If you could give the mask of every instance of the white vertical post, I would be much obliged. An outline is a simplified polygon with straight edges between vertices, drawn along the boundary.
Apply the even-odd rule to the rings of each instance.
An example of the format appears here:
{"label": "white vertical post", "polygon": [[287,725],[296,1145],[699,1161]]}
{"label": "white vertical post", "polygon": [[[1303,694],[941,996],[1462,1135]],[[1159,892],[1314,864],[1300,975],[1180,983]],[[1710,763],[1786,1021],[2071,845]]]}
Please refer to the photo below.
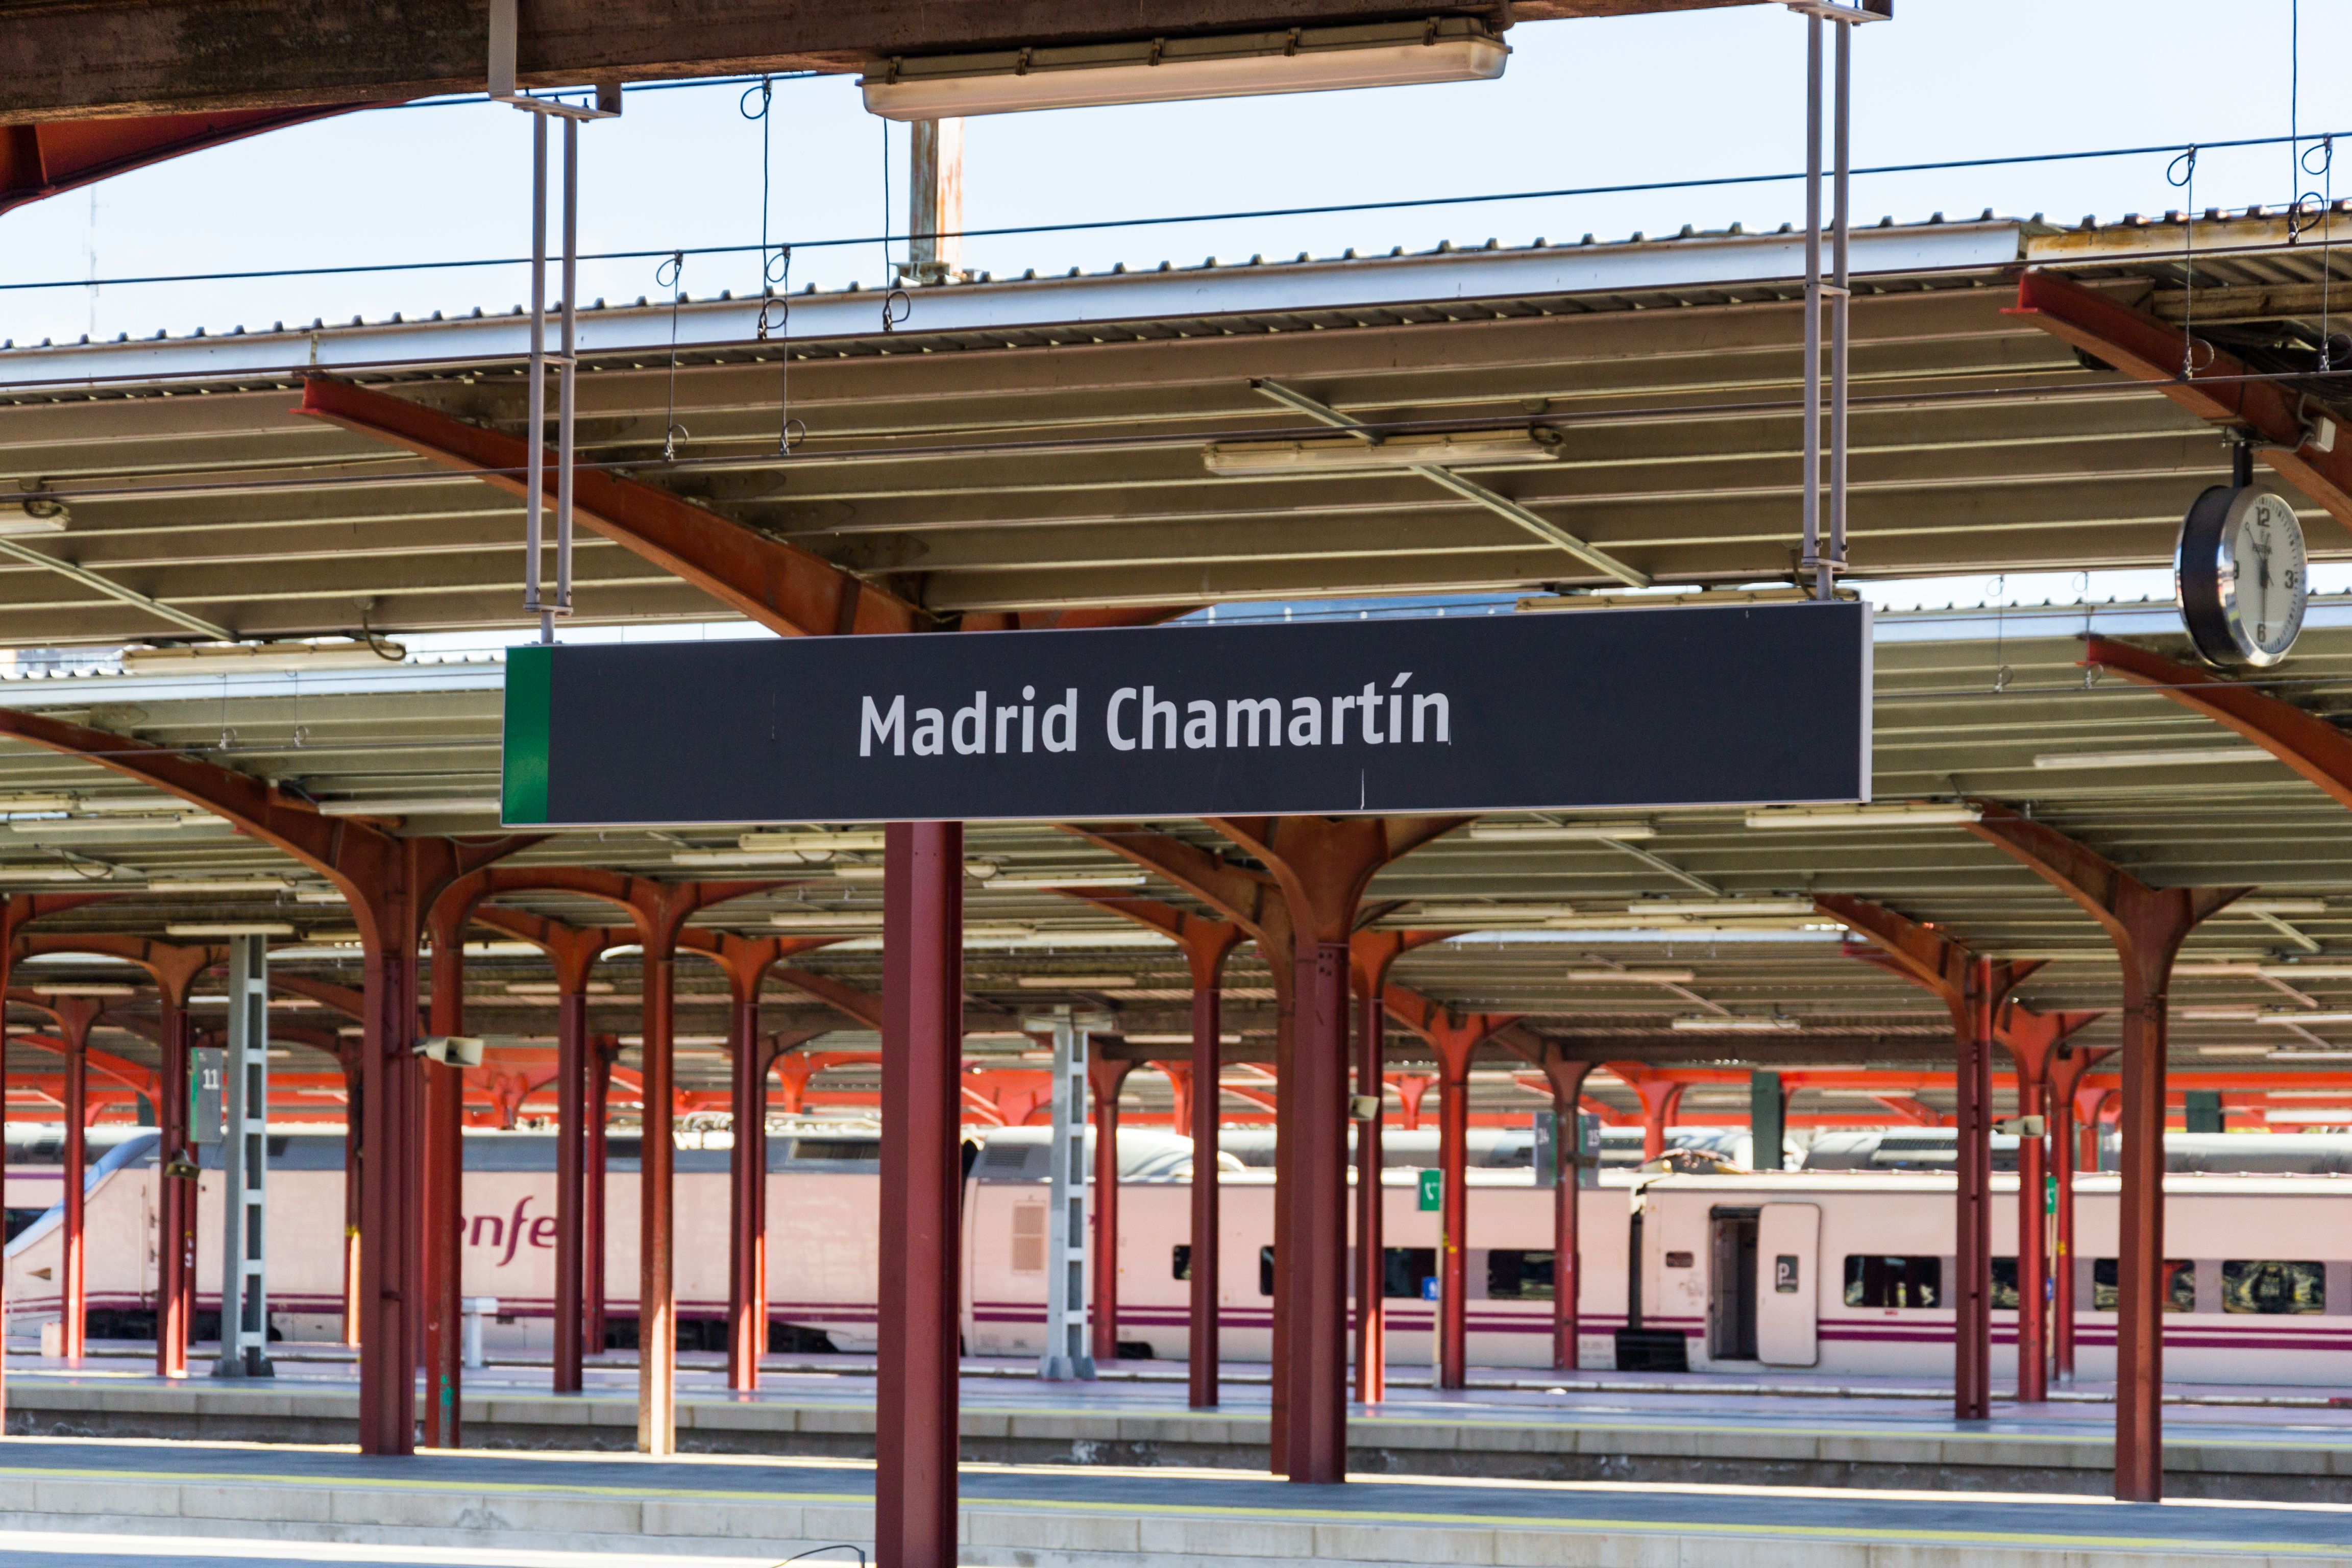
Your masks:
{"label": "white vertical post", "polygon": [[220,1352],[214,1375],[233,1378],[274,1376],[268,1357],[266,1278],[268,1045],[266,938],[242,934],[230,941],[227,1044],[224,1061],[223,1219],[224,1257],[220,1310]]}
{"label": "white vertical post", "polygon": [[1096,1375],[1088,1331],[1088,1165],[1086,1144],[1089,1105],[1087,1066],[1088,1037],[1066,1007],[1057,1009],[1051,1020],[1054,1047],[1045,1350],[1040,1360],[1039,1377],[1049,1380],[1091,1379]]}
{"label": "white vertical post", "polygon": [[942,283],[960,270],[962,219],[963,121],[952,119],[913,121],[910,135],[910,188],[908,279],[919,283]]}

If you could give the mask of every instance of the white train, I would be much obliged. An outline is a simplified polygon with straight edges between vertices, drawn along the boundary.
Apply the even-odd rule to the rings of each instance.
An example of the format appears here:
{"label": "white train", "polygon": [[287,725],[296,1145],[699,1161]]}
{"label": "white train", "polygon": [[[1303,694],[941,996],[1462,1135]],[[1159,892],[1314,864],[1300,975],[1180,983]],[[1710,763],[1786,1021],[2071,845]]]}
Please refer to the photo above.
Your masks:
{"label": "white train", "polygon": [[[1583,1365],[1610,1366],[1629,1312],[1629,1257],[1638,1247],[1640,1327],[1678,1333],[1693,1369],[1806,1368],[1843,1373],[1948,1374],[1952,1361],[1953,1197],[1948,1174],[1864,1169],[1690,1175],[1611,1170],[1581,1193]],[[2175,1381],[2341,1385],[2352,1372],[2352,1176],[2181,1173],[2168,1178],[2167,1374]],[[874,1345],[877,1152],[873,1136],[809,1133],[772,1138],[769,1256],[772,1350],[871,1349]],[[1536,1186],[1527,1134],[1475,1131],[1470,1173],[1468,1354],[1474,1366],[1549,1364],[1553,1192]],[[1044,1320],[1044,1130],[991,1131],[970,1152],[965,1208],[965,1349],[972,1354],[1022,1356],[1038,1352]],[[464,1290],[501,1302],[490,1349],[544,1352],[551,1342],[553,1142],[542,1134],[468,1132]],[[1177,1359],[1186,1352],[1190,1141],[1148,1130],[1121,1133],[1119,1339],[1124,1354]],[[268,1247],[274,1328],[289,1341],[339,1336],[343,1150],[339,1133],[273,1134]],[[88,1177],[89,1301],[93,1338],[152,1335],[157,1226],[153,1133],[108,1129]],[[1223,1148],[1223,1355],[1239,1362],[1267,1357],[1273,1279],[1271,1134],[1239,1130]],[[61,1170],[36,1131],[10,1130],[7,1318],[18,1335],[58,1315]],[[1437,1216],[1418,1209],[1414,1168],[1433,1161],[1433,1135],[1391,1133],[1384,1187],[1391,1353],[1400,1364],[1428,1362],[1432,1308],[1419,1294],[1433,1266]],[[726,1151],[686,1148],[677,1153],[677,1289],[685,1344],[717,1348],[725,1309]],[[2078,1370],[2090,1379],[2112,1373],[2117,1177],[2093,1173],[2077,1178]],[[632,1332],[637,1252],[634,1140],[614,1136],[608,1185],[607,1301],[620,1343]],[[2014,1344],[2014,1175],[1994,1176],[1996,1374]],[[199,1195],[199,1338],[218,1288],[217,1174],[206,1171]],[[2277,1163],[2310,1139],[2242,1139]],[[2212,1164],[2219,1155],[2173,1151],[2174,1162]]]}

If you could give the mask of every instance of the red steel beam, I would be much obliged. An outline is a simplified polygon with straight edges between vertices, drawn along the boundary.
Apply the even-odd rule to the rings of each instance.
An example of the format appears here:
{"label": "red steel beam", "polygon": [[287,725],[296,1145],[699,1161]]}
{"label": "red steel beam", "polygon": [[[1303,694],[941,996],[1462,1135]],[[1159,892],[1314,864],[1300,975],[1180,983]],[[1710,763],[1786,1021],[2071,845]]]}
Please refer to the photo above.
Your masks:
{"label": "red steel beam", "polygon": [[[937,628],[931,615],[805,551],[732,522],[666,489],[593,468],[581,468],[574,477],[575,514],[581,523],[772,630],[785,636],[911,632]],[[331,377],[308,378],[298,412],[394,445],[445,468],[466,471],[510,494],[523,494],[529,448],[524,439],[452,417],[419,404]],[[552,498],[560,477],[555,463],[546,465],[545,492]]]}
{"label": "red steel beam", "polygon": [[137,169],[267,132],[377,105],[339,104],[21,123],[0,128],[0,213]]}
{"label": "red steel beam", "polygon": [[2301,394],[2228,352],[2200,340],[2191,351],[2181,330],[2054,271],[2034,269],[2021,276],[2017,305],[2003,313],[2018,315],[2123,374],[2155,385],[2167,396],[2199,418],[2248,431],[2258,443],[2257,455],[2342,523],[2352,525],[2352,443],[2346,430],[2329,438],[2333,450],[2323,450],[2315,443]]}
{"label": "red steel beam", "polygon": [[2352,738],[2324,718],[2210,669],[2182,664],[2137,646],[2104,637],[2087,638],[2082,664],[2116,672],[2214,721],[2263,749],[2346,807],[2352,807]]}

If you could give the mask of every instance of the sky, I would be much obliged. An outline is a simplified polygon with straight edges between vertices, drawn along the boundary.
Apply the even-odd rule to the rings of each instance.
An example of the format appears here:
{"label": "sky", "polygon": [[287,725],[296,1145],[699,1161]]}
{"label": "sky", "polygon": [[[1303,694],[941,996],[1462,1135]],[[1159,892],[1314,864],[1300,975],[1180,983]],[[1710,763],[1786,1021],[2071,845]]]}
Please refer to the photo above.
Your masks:
{"label": "sky", "polygon": [[[1782,173],[1802,167],[1804,22],[1777,5],[1519,26],[1506,77],[1495,82],[986,117],[967,123],[966,227],[982,228]],[[256,268],[510,257],[528,251],[529,116],[474,101],[358,113],[184,158],[0,216],[0,284]],[[2290,0],[1902,0],[1897,21],[1864,27],[1854,41],[1857,166],[2284,135],[2290,129]],[[743,117],[735,86],[632,93],[624,118],[583,130],[583,251],[757,243],[761,234],[762,135],[768,136],[770,234],[803,242],[904,230],[907,132],[864,114],[852,78],[780,79],[768,125]],[[1626,234],[1802,221],[1801,186],[1781,184],[971,239],[965,264],[1000,274],[1298,254]],[[509,267],[307,279],[0,291],[0,338],[61,339],[506,306],[528,298],[523,268]],[[1870,176],[1857,182],[1858,217],[2044,214],[2062,222],[2185,205],[2164,152],[2092,161]],[[2352,4],[2302,0],[2300,130],[2352,132],[2352,87],[2326,64],[2352,53]],[[2297,194],[2287,147],[2203,152],[2195,173],[2198,206],[2283,203]],[[830,288],[885,275],[880,245],[799,248],[792,281]],[[589,264],[583,297],[658,294],[652,260]],[[682,286],[694,296],[758,287],[755,259],[690,259]],[[2210,91],[2218,9],[2227,9],[2228,92]]]}
{"label": "sky", "polygon": [[[1494,82],[994,116],[967,121],[965,226],[979,229],[1782,174],[1803,167],[1804,21],[1780,5],[1518,26],[1507,74]],[[2325,174],[2298,174],[2287,145],[2223,150],[2221,141],[2352,131],[2352,80],[2327,64],[2352,56],[2352,3],[2321,0],[1901,0],[1896,21],[1862,28],[1854,41],[1856,167],[2150,146],[2123,156],[1861,176],[1856,220],[2040,214],[2062,223],[2190,205],[2238,207],[2335,192]],[[530,116],[475,100],[354,113],[181,159],[0,216],[0,339],[96,337],[506,308],[529,297],[519,265],[205,283],[86,286],[91,278],[514,257],[528,252]],[[623,118],[583,129],[583,252],[758,244],[764,205],[769,237],[795,243],[791,284],[876,284],[887,275],[880,232],[905,230],[908,131],[865,114],[852,78],[778,79],[766,122],[746,117],[739,85],[632,92]],[[1802,185],[1784,181],[1461,205],[1007,235],[966,240],[964,265],[1004,275],[1360,250],[1570,238],[1802,222]],[[1873,592],[1887,605],[2169,594],[2168,573],[1900,584]],[[651,258],[584,263],[583,298],[661,295]],[[681,284],[694,297],[758,289],[756,258],[691,258]],[[2200,143],[2192,192],[2168,183],[2187,143]],[[2315,574],[2320,591],[2352,588],[2350,566]]]}

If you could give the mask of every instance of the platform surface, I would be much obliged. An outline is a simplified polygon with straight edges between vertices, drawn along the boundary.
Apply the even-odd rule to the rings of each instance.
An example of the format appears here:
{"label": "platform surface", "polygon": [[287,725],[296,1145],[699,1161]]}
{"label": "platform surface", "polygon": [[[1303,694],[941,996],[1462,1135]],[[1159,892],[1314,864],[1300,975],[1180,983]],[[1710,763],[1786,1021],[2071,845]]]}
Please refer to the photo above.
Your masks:
{"label": "platform surface", "polygon": [[[1215,1471],[966,1465],[961,1473],[966,1561],[1158,1559],[1436,1563],[2125,1563],[2154,1560],[2352,1564],[2352,1506],[2216,1503],[2137,1505],[2046,1497],[1360,1478],[1343,1486],[1306,1487]],[[448,1452],[384,1459],[332,1448],[17,1438],[0,1442],[0,1552],[26,1551],[26,1562],[99,1563],[103,1553],[16,1545],[10,1531],[70,1529],[76,1515],[98,1529],[295,1542],[305,1533],[338,1535],[334,1552],[288,1562],[392,1562],[344,1549],[398,1544],[583,1552],[609,1561],[663,1551],[666,1538],[704,1561],[830,1540],[871,1546],[873,1468],[863,1462]],[[433,1560],[494,1562],[455,1551]]]}

